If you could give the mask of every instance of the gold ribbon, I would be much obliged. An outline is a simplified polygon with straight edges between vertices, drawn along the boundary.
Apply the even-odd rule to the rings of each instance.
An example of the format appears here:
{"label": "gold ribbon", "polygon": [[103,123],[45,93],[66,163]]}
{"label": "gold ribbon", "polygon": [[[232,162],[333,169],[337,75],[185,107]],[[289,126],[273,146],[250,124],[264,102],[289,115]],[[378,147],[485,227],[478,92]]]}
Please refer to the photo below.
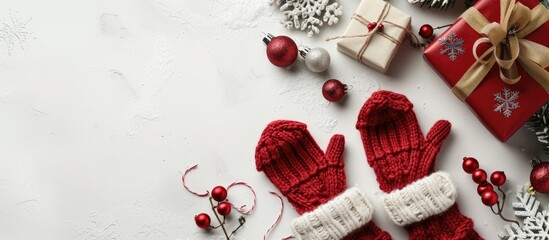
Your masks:
{"label": "gold ribbon", "polygon": [[[544,6],[540,4],[532,10],[520,3],[518,3],[514,0],[500,0],[501,8],[500,23],[495,22],[489,23],[487,19],[475,8],[470,8],[461,16],[474,30],[483,36],[473,44],[473,55],[476,61],[453,87],[452,91],[463,101],[475,90],[492,68],[494,64],[498,64],[501,79],[507,84],[514,84],[518,82],[521,77],[518,73],[516,63],[518,61],[526,72],[549,93],[549,73],[544,68],[549,67],[549,48],[524,38],[549,20],[549,11]],[[477,53],[478,47],[483,43],[487,43],[491,45],[480,57]]]}
{"label": "gold ribbon", "polygon": [[[380,23],[384,23],[390,25],[395,26],[404,30],[408,32],[409,30],[403,27],[391,22],[385,20],[389,12],[391,5],[386,2],[383,9],[376,22],[377,23],[374,29],[365,34],[355,35],[350,35],[340,36],[327,38],[324,40],[329,41],[337,39],[352,38],[366,38],[364,43],[361,48],[357,53],[356,57],[357,61],[363,63],[362,56],[366,50],[372,38],[373,34],[377,33],[382,36],[386,38],[395,44],[400,44],[401,42],[385,33],[380,31],[379,27]],[[352,19],[356,20],[362,24],[366,27],[371,23],[362,16],[358,14],[354,13]]]}

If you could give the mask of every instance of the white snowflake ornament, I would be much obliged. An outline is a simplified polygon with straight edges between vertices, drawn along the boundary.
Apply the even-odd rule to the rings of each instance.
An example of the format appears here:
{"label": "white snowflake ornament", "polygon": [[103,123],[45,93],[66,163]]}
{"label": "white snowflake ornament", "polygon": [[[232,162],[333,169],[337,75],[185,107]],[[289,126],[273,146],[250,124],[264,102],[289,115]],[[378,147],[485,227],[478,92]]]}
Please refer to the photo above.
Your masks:
{"label": "white snowflake ornament", "polygon": [[518,217],[524,217],[523,223],[522,227],[515,223],[503,226],[505,231],[498,234],[499,238],[505,240],[549,240],[549,212],[546,210],[540,211],[539,206],[541,203],[528,193],[524,192],[522,188],[522,190],[516,194],[518,201],[512,204],[515,210],[514,214]]}
{"label": "white snowflake ornament", "polygon": [[439,44],[444,47],[440,50],[440,55],[448,55],[450,59],[450,60],[455,61],[457,58],[459,54],[464,54],[465,52],[462,45],[463,45],[464,41],[462,38],[457,38],[455,32],[450,32],[446,38],[439,39]]}
{"label": "white snowflake ornament", "polygon": [[513,91],[511,90],[506,86],[505,85],[501,91],[494,94],[494,100],[496,103],[494,107],[494,112],[500,112],[507,118],[511,117],[512,111],[512,110],[516,110],[520,107],[518,102],[519,98],[519,91]]}
{"label": "white snowflake ornament", "polygon": [[280,22],[288,29],[296,29],[304,31],[307,31],[309,37],[320,33],[320,28],[325,22],[329,25],[335,24],[339,21],[338,16],[342,16],[342,7],[339,3],[339,0],[269,0],[269,4],[279,6],[280,10],[283,12],[285,19]]}

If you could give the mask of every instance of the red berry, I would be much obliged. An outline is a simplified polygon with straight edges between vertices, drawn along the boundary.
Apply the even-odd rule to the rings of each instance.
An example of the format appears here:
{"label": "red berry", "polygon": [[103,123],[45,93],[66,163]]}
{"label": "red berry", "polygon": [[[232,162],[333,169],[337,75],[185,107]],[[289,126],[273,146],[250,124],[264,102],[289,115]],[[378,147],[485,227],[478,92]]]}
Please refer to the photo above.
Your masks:
{"label": "red berry", "polygon": [[322,93],[325,99],[331,102],[336,102],[342,99],[346,93],[347,87],[346,85],[335,79],[331,79],[327,81],[323,85],[322,89]]}
{"label": "red berry", "polygon": [[474,171],[479,168],[479,164],[477,160],[475,158],[469,157],[464,157],[463,160],[462,167],[465,172],[470,174]]}
{"label": "red berry", "polygon": [[221,202],[217,205],[217,209],[216,207],[218,213],[223,216],[226,216],[230,214],[232,206],[229,202]]}
{"label": "red berry", "polygon": [[483,203],[484,204],[488,206],[492,206],[496,204],[499,200],[498,201],[498,196],[496,192],[492,190],[493,191],[487,191],[482,194],[481,199]]}
{"label": "red berry", "polygon": [[506,181],[506,176],[504,172],[502,171],[495,171],[497,172],[493,172],[490,177],[490,181],[493,185],[498,186],[502,186]]}
{"label": "red berry", "polygon": [[213,199],[219,202],[225,200],[227,197],[227,191],[224,187],[220,186],[217,186],[213,188],[211,192],[211,195]]}
{"label": "red berry", "polygon": [[367,27],[369,30],[370,31],[371,31],[376,27],[377,23],[375,22],[371,22],[373,23],[369,23],[367,26]]}
{"label": "red berry", "polygon": [[378,28],[380,31],[384,29],[384,25],[380,23],[378,27]]}
{"label": "red berry", "polygon": [[487,173],[482,169],[478,169],[472,172],[472,178],[475,183],[480,183],[486,181],[487,177]]}
{"label": "red berry", "polygon": [[211,220],[208,214],[204,213],[200,213],[194,217],[196,225],[200,228],[204,229],[209,227],[211,222]]}
{"label": "red berry", "polygon": [[486,181],[484,181],[479,184],[477,188],[477,192],[481,197],[483,193],[487,191],[493,191],[493,187],[492,184],[491,184]]}
{"label": "red berry", "polygon": [[428,24],[425,24],[420,27],[419,34],[422,38],[426,39],[430,39],[433,35],[434,34],[434,30],[432,26]]}
{"label": "red berry", "polygon": [[271,39],[267,46],[266,53],[267,51],[267,56],[270,62],[274,65],[280,67],[285,67],[290,65],[294,63],[297,58],[298,54],[298,48],[295,42],[290,38],[286,36],[278,36]]}

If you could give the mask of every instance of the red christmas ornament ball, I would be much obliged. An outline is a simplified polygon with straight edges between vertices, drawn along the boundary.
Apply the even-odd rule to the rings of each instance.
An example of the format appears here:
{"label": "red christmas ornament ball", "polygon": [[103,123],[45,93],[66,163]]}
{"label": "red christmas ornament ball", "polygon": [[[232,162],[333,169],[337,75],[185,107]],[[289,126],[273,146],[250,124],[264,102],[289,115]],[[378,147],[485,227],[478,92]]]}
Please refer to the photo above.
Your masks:
{"label": "red christmas ornament ball", "polygon": [[384,25],[380,23],[378,27],[378,28],[381,32],[384,28]]}
{"label": "red christmas ornament ball", "polygon": [[216,209],[219,214],[223,216],[226,216],[230,214],[232,206],[231,205],[229,202],[221,202],[217,205]]}
{"label": "red christmas ornament ball", "polygon": [[212,198],[217,201],[222,201],[226,199],[228,194],[226,189],[224,187],[220,186],[217,186],[212,189],[211,194]]}
{"label": "red christmas ornament ball", "polygon": [[481,184],[479,183],[486,181],[487,177],[487,173],[482,169],[478,169],[472,172],[472,178],[475,183]]}
{"label": "red christmas ornament ball", "polygon": [[482,194],[481,199],[484,205],[485,204],[487,206],[491,206],[495,205],[498,201],[498,196],[496,192],[492,190],[493,191],[487,191]]}
{"label": "red christmas ornament ball", "polygon": [[428,24],[425,24],[420,27],[419,34],[422,38],[426,39],[430,39],[433,35],[434,34],[434,30],[432,26]]}
{"label": "red christmas ornament ball", "polygon": [[266,52],[269,60],[273,65],[280,67],[285,67],[290,65],[296,61],[298,54],[298,48],[295,42],[290,38],[286,36],[278,36],[271,39],[267,46]]}
{"label": "red christmas ornament ball", "polygon": [[462,167],[465,172],[470,174],[474,171],[479,168],[479,163],[475,158],[469,157],[464,157],[463,160]]}
{"label": "red christmas ornament ball", "polygon": [[333,79],[329,79],[331,80],[326,81],[323,86],[322,89],[322,93],[325,99],[331,102],[336,102],[342,99],[346,93],[346,85],[342,84],[339,80]]}
{"label": "red christmas ornament ball", "polygon": [[209,227],[211,222],[211,220],[208,214],[204,213],[200,213],[194,217],[195,222],[198,227],[204,229]]}
{"label": "red christmas ornament ball", "polygon": [[498,186],[502,186],[506,181],[506,176],[504,172],[502,171],[495,171],[497,172],[493,172],[490,177],[490,181],[493,185]]}
{"label": "red christmas ornament ball", "polygon": [[532,186],[536,192],[545,193],[549,193],[549,162],[541,162],[533,167],[533,169],[530,174],[530,182]]}
{"label": "red christmas ornament ball", "polygon": [[493,191],[493,187],[492,184],[491,184],[486,181],[484,181],[479,184],[477,188],[477,193],[481,196],[482,196],[484,192],[489,191]]}

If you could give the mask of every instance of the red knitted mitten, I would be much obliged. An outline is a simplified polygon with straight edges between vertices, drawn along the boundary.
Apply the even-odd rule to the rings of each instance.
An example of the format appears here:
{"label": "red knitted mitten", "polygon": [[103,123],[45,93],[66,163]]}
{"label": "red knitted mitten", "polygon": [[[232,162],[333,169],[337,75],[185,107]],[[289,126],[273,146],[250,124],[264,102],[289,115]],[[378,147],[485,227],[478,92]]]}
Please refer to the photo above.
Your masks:
{"label": "red knitted mitten", "polygon": [[383,199],[384,207],[395,224],[405,227],[409,234],[410,239],[482,239],[473,228],[473,221],[461,214],[456,203],[457,191],[448,174],[443,172],[433,172],[435,160],[443,142],[450,132],[451,125],[448,121],[442,120],[437,121],[425,138],[420,128],[414,112],[412,103],[403,95],[387,91],[377,91],[366,102],[360,111],[356,127],[360,132],[367,157],[368,164],[372,167],[375,173],[381,190],[388,193]]}
{"label": "red knitted mitten", "polygon": [[289,201],[301,216],[292,222],[292,230],[296,239],[319,240],[332,240],[347,239],[351,240],[384,239],[391,239],[390,235],[377,227],[371,220],[373,208],[362,192],[356,188],[346,189],[346,178],[343,159],[344,139],[343,135],[334,135],[331,139],[326,152],[322,151],[309,132],[305,124],[293,121],[279,120],[269,124],[263,132],[256,149],[256,166],[258,171],[262,171]]}

